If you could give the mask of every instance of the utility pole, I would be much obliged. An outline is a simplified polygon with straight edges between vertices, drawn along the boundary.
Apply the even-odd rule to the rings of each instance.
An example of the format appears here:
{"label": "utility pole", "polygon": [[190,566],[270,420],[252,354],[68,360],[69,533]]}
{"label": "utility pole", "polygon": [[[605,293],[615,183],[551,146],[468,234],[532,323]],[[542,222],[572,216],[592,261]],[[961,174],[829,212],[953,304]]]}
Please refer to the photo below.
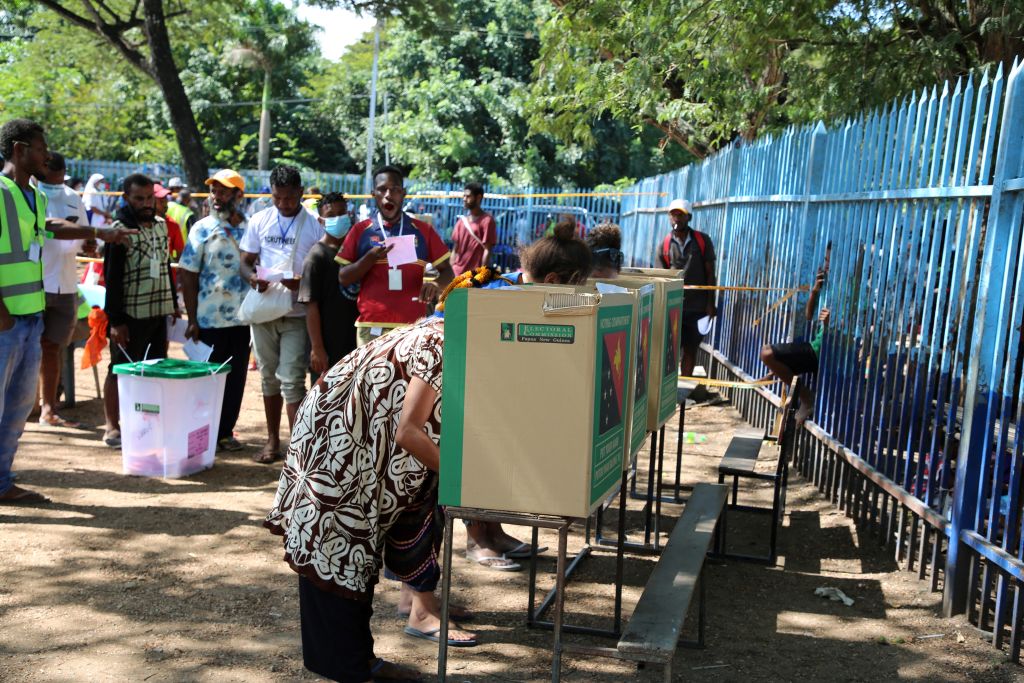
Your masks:
{"label": "utility pole", "polygon": [[376,93],[377,89],[380,33],[383,24],[382,19],[378,17],[374,31],[374,48],[370,89],[369,119],[367,133],[367,143],[365,177],[365,193],[370,194],[372,190],[372,172],[374,145],[374,131],[376,108]]}
{"label": "utility pole", "polygon": [[[388,93],[385,89],[383,96],[383,124],[386,128],[389,122],[388,113],[388,104],[389,102]],[[389,145],[385,139],[385,165],[390,165],[390,160]]]}

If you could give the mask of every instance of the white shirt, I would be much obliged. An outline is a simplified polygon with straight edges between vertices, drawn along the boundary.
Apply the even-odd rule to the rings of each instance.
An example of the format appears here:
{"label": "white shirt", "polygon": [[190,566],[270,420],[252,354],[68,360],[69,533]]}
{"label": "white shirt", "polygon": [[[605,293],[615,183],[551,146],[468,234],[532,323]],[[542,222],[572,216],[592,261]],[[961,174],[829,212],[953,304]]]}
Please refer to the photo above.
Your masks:
{"label": "white shirt", "polygon": [[[288,218],[281,215],[276,208],[272,206],[253,215],[248,222],[248,227],[239,244],[240,251],[259,254],[259,263],[265,268],[292,273],[294,277],[300,277],[306,255],[323,236],[324,230],[315,215],[303,206],[295,216]],[[305,306],[297,302],[297,292],[293,292],[294,305],[290,317],[305,316]]]}
{"label": "white shirt", "polygon": [[[75,257],[81,247],[82,240],[68,240],[46,239],[42,251],[44,279],[44,289],[47,293],[58,294],[77,294],[77,266]],[[77,219],[75,224],[84,226],[88,224],[85,210],[79,195],[64,184],[55,185],[39,182],[38,187],[48,197],[47,218]]]}

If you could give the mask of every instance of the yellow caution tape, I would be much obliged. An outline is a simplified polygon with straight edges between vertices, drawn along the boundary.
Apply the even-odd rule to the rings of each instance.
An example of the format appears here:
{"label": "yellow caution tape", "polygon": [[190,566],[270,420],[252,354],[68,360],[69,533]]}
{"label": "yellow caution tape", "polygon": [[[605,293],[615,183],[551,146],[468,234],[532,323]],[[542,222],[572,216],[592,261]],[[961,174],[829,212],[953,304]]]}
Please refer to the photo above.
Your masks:
{"label": "yellow caution tape", "polygon": [[[104,263],[104,259],[102,258],[80,256],[76,256],[76,261],[80,263]],[[171,267],[176,269],[179,268],[179,264],[171,262]]]}
{"label": "yellow caution tape", "polygon": [[[643,196],[665,196],[667,193],[657,192],[582,192],[578,193],[519,193],[513,194],[491,193],[485,193],[485,198],[500,199],[527,198],[577,198],[600,197]],[[406,196],[406,199],[462,199],[462,192],[444,192],[442,193],[412,194]],[[118,191],[93,191],[92,194],[104,196],[120,196],[124,193]],[[345,194],[346,199],[364,199],[373,198],[372,194]],[[246,193],[242,196],[249,198],[267,198],[273,195],[266,193]],[[322,198],[323,194],[303,194],[302,199],[314,198],[318,199]],[[195,198],[206,198],[209,193],[195,192],[190,195]],[[84,194],[84,191],[78,191],[78,195]]]}
{"label": "yellow caution tape", "polygon": [[739,381],[721,380],[703,377],[698,377],[684,376],[680,375],[677,380],[682,381],[692,382],[706,386],[747,389],[773,385],[777,380],[773,379],[763,380]]}
{"label": "yellow caution tape", "polygon": [[797,293],[798,292],[809,291],[810,287],[803,285],[795,288],[783,287],[761,287],[747,286],[695,285],[684,285],[682,289],[687,290],[720,291],[777,291]]}
{"label": "yellow caution tape", "polygon": [[799,291],[806,291],[806,287],[801,288],[797,288],[790,291],[784,296],[772,305],[757,319],[752,322],[752,326],[756,327],[760,324],[761,320],[770,314],[778,308],[784,303],[796,295]]}

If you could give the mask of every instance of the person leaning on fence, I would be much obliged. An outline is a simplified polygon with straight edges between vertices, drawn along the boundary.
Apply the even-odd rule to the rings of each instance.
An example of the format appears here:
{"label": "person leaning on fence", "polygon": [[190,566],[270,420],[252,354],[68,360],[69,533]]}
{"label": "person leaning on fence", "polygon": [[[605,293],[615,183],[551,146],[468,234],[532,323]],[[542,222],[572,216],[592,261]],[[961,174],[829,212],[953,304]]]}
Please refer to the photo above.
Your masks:
{"label": "person leaning on fence", "polygon": [[241,273],[241,253],[239,245],[247,226],[241,207],[244,200],[245,181],[233,170],[223,169],[208,180],[210,214],[193,225],[179,263],[179,273],[188,320],[185,337],[212,346],[209,361],[217,363],[229,363],[230,369],[226,381],[217,439],[218,451],[237,451],[244,447],[235,437],[234,432],[244,396],[249,355],[250,328],[237,320],[237,313],[249,288]]}
{"label": "person leaning on fence", "polygon": [[[713,243],[707,235],[690,227],[692,216],[692,205],[688,200],[676,199],[671,202],[668,215],[673,230],[664,240],[660,256],[661,262],[665,268],[681,271],[685,286],[713,286],[717,284],[715,269],[716,256]],[[717,315],[714,291],[689,290],[685,292],[681,330],[682,355],[680,373],[685,376],[692,375],[703,334],[699,331],[698,320],[706,316],[713,318]]]}
{"label": "person leaning on fence", "polygon": [[277,319],[251,325],[253,348],[261,376],[268,440],[262,451],[253,458],[256,462],[267,464],[280,458],[280,428],[282,408],[286,409],[290,425],[294,424],[295,412],[305,393],[305,377],[308,364],[308,337],[305,320],[305,305],[297,302],[297,292],[305,257],[325,232],[316,217],[301,205],[303,187],[299,171],[294,167],[282,165],[271,170],[270,179],[273,206],[250,217],[248,227],[240,242],[243,278],[257,291],[266,293],[270,282],[259,275],[256,269],[257,259],[269,278],[280,279],[282,285],[292,291],[292,309]]}
{"label": "person leaning on fence", "polygon": [[[72,340],[78,317],[77,262],[76,255],[83,247],[85,240],[48,240],[43,244],[42,255],[46,305],[41,343],[42,353],[39,385],[40,389],[39,423],[44,426],[82,428],[80,423],[61,417],[56,410],[58,384],[60,380],[62,354]],[[36,175],[37,186],[47,197],[46,218],[61,218],[81,226],[89,224],[80,196],[63,183],[66,167],[64,156],[52,152],[49,161]],[[96,248],[94,241],[89,248]]]}
{"label": "person leaning on fence", "polygon": [[118,382],[112,368],[119,364],[166,357],[168,348],[167,316],[179,317],[169,253],[166,224],[156,215],[153,180],[142,174],[131,174],[123,180],[121,202],[115,214],[114,226],[137,230],[127,245],[104,245],[105,310],[109,324],[110,354],[110,368],[104,384],[104,407],[106,420],[104,443],[113,449],[121,446]]}
{"label": "person leaning on fence", "polygon": [[[387,166],[375,171],[373,195],[378,211],[376,216],[356,224],[347,235],[337,258],[340,265],[339,280],[344,287],[360,284],[358,299],[357,344],[363,345],[388,332],[411,324],[426,314],[426,305],[435,301],[439,293],[453,278],[449,252],[444,243],[429,224],[410,217],[402,209],[405,194],[403,173],[395,167]],[[393,238],[413,237],[416,260],[393,268],[389,267],[388,253],[391,249],[386,243]],[[424,271],[428,264],[433,265],[439,272],[436,282],[424,281]]]}
{"label": "person leaning on fence", "polygon": [[50,501],[42,494],[14,485],[12,467],[19,440],[35,399],[42,352],[43,314],[46,305],[42,251],[47,239],[74,240],[101,238],[108,243],[118,243],[130,238],[133,231],[118,228],[106,229],[76,225],[63,219],[46,217],[47,199],[44,193],[30,184],[31,176],[44,172],[49,156],[44,130],[38,123],[25,119],[13,119],[0,126],[0,153],[5,161],[0,181],[0,505],[44,504]]}
{"label": "person leaning on fence", "polygon": [[354,325],[358,315],[355,299],[359,288],[343,288],[338,281],[339,264],[335,260],[338,251],[352,224],[344,195],[333,192],[323,196],[318,206],[321,221],[326,231],[318,243],[312,247],[305,259],[298,300],[306,305],[306,324],[311,346],[310,364],[314,375],[319,376],[356,348],[356,331]]}
{"label": "person leaning on fence", "polygon": [[624,261],[624,255],[621,249],[621,231],[618,225],[611,223],[602,223],[586,234],[586,242],[591,251],[594,265],[592,274],[592,278],[611,279],[619,276]]}
{"label": "person leaning on fence", "polygon": [[463,193],[463,204],[467,214],[459,216],[452,232],[453,248],[451,258],[453,273],[458,274],[491,265],[493,249],[497,243],[497,231],[494,217],[482,210],[481,203],[484,197],[484,188],[478,183],[473,182],[465,185]]}
{"label": "person leaning on fence", "polygon": [[[830,318],[830,310],[826,307],[817,312],[820,294],[826,282],[828,268],[827,264],[817,272],[814,284],[809,294],[804,313],[808,322],[812,326],[816,317],[820,325],[814,338],[810,341],[765,345],[761,351],[761,361],[772,371],[765,379],[776,377],[787,386],[791,383],[794,376],[818,373],[819,359],[824,333]],[[794,417],[798,425],[803,424],[812,413],[814,401],[814,393],[807,381],[801,381],[799,385],[799,407]]]}

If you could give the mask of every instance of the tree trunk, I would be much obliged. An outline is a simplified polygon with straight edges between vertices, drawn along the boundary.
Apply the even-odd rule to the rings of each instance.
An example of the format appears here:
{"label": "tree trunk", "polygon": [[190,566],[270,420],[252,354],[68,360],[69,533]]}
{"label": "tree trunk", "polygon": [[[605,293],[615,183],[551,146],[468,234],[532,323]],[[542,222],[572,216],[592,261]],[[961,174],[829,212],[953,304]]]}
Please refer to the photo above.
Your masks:
{"label": "tree trunk", "polygon": [[149,64],[151,73],[161,90],[168,108],[171,121],[182,157],[187,183],[192,189],[202,189],[209,173],[201,136],[186,93],[174,62],[163,9],[163,0],[143,0],[145,23],[144,27],[150,49]]}
{"label": "tree trunk", "polygon": [[265,69],[264,74],[264,81],[259,131],[258,150],[258,170],[267,170],[269,166],[270,148],[271,118],[269,104],[271,89],[271,79],[272,73],[270,69]]}

